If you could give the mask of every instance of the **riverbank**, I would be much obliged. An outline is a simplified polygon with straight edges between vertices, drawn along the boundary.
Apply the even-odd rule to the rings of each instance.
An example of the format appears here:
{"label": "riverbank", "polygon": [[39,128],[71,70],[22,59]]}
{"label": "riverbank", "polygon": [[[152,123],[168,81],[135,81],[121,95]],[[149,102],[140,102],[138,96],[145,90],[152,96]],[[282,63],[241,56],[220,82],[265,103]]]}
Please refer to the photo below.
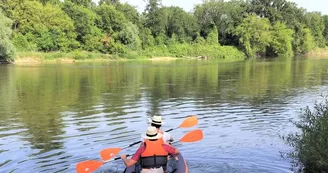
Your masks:
{"label": "riverbank", "polygon": [[[75,51],[77,52],[71,52],[67,53],[61,52],[47,52],[49,53],[41,52],[19,52],[16,58],[13,62],[13,64],[31,64],[52,63],[65,63],[86,62],[91,62],[112,61],[126,61],[132,59],[123,56],[115,55],[103,54],[99,53],[87,52],[85,51],[81,52]],[[144,57],[146,56],[142,57],[136,55],[134,59],[142,59],[156,61],[162,61],[171,60],[182,59],[176,57],[166,56]]]}
{"label": "riverbank", "polygon": [[[237,60],[245,58],[243,54],[235,48],[229,47],[217,46],[211,47],[206,48],[202,46],[191,46],[194,48],[187,46],[179,45],[179,47],[174,46],[164,47],[159,46],[150,48],[139,52],[129,52],[126,54],[114,55],[83,51],[77,51],[65,53],[66,52],[21,52],[17,53],[17,57],[13,62],[13,64],[30,64],[53,63],[64,63],[87,62],[116,61],[139,60],[165,61],[169,60],[186,59],[206,59],[211,58],[226,59]],[[328,58],[328,48],[317,48],[304,55],[307,57],[310,58]],[[222,49],[217,49],[219,47]]]}
{"label": "riverbank", "polygon": [[63,52],[21,52],[17,53],[17,57],[14,59],[13,63],[16,64],[23,64],[27,63],[29,64],[34,63],[32,64],[45,63],[73,63],[79,61],[84,61],[88,60],[88,61],[92,60],[99,61],[103,61],[116,58],[111,55],[104,54],[91,52],[83,51],[75,51],[73,52],[67,52],[69,53]]}
{"label": "riverbank", "polygon": [[216,59],[237,60],[241,60],[245,59],[244,53],[237,49],[231,46],[207,45],[196,44],[192,45],[186,44],[175,44],[168,46],[157,46],[144,49],[146,50],[134,51],[130,51],[124,54],[116,54],[114,55],[83,51],[63,52],[18,52],[13,64],[22,64],[55,63],[72,63],[82,61],[102,61],[135,60],[151,60],[156,61],[165,60],[188,59],[209,59],[211,58]]}
{"label": "riverbank", "polygon": [[322,58],[323,57],[328,58],[328,47],[324,48],[317,48],[313,50],[306,54],[307,57],[312,57],[310,58],[314,57],[318,57]]}

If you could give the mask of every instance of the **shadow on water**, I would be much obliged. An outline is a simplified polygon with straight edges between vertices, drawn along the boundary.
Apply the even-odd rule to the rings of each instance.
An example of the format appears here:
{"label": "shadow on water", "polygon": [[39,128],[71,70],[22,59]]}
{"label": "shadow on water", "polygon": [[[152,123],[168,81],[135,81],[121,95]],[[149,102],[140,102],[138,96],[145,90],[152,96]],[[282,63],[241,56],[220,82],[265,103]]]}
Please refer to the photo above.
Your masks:
{"label": "shadow on water", "polygon": [[[204,138],[201,142],[176,145],[187,160],[191,173],[211,172],[289,172],[290,163],[279,156],[279,152],[287,147],[278,137],[295,130],[289,120],[297,118],[299,109],[312,104],[320,94],[328,91],[328,61],[321,59],[312,60],[287,58],[262,61],[258,60],[231,62],[224,62],[217,60],[204,61],[192,60],[181,60],[165,62],[139,61],[96,63],[85,63],[54,65],[15,66],[9,65],[0,67],[0,169],[5,172],[75,172],[75,163],[90,159],[100,159],[99,150],[111,147],[124,147],[140,139],[140,135],[145,129],[148,122],[147,118],[155,114],[163,115],[166,122],[164,129],[177,127],[186,116],[194,114],[198,115],[199,121],[198,127],[204,130]],[[104,165],[99,171],[120,172],[125,168],[120,160]],[[173,138],[178,139],[191,129],[180,129],[172,132]],[[137,147],[132,147],[121,153],[133,153]]]}

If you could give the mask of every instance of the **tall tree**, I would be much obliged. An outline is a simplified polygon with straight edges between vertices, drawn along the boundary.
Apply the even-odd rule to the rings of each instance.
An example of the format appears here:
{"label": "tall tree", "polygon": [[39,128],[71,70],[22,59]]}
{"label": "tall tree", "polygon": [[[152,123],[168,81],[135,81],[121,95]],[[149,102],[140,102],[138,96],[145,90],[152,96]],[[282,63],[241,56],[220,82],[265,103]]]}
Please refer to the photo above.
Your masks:
{"label": "tall tree", "polygon": [[109,44],[108,49],[109,53],[121,53],[126,51],[124,45],[120,44],[125,40],[126,42],[126,39],[122,37],[127,35],[121,33],[119,32],[130,31],[136,31],[133,26],[132,28],[128,29],[125,27],[129,26],[125,24],[128,22],[125,17],[121,12],[117,11],[113,5],[109,5],[103,4],[98,7],[97,6],[96,12],[98,16],[96,23],[97,27],[101,29],[107,36],[109,40]]}
{"label": "tall tree", "polygon": [[[75,39],[76,35],[75,35],[73,23],[69,17],[56,5],[50,4],[43,6],[40,2],[31,0],[33,1],[16,1],[16,3],[10,3],[9,9],[15,9],[14,12],[10,13],[13,21],[14,21],[13,26],[14,31],[20,35],[19,37],[14,37],[29,43],[37,45],[37,50],[44,51],[64,50],[65,51],[75,47]],[[14,42],[19,44],[22,42],[16,41]],[[24,47],[19,45],[18,45],[18,47]]]}
{"label": "tall tree", "polygon": [[141,18],[141,17],[139,13],[136,8],[131,5],[127,3],[120,3],[116,5],[115,6],[116,10],[122,13],[123,13],[123,14],[127,20],[128,20],[139,27],[140,28],[142,27]]}
{"label": "tall tree", "polygon": [[323,36],[323,32],[325,27],[325,25],[320,13],[318,12],[309,12],[308,14],[307,12],[305,16],[306,20],[306,24],[309,29],[310,29],[313,36],[315,40],[316,46],[319,47],[324,47],[325,45],[325,40]]}
{"label": "tall tree", "polygon": [[61,1],[59,0],[37,0],[40,1],[43,5],[44,3],[44,5],[48,3],[57,4],[61,3]]}
{"label": "tall tree", "polygon": [[0,62],[1,60],[5,60],[9,61],[13,59],[15,54],[15,49],[10,39],[12,31],[11,29],[12,23],[13,22],[9,19],[3,14],[1,8],[0,11],[0,24],[1,22],[0,29]]}
{"label": "tall tree", "polygon": [[266,18],[261,18],[257,16],[253,15],[247,15],[247,16],[240,25],[236,28],[235,33],[240,39],[239,39],[243,46],[247,55],[250,57],[254,57],[258,54],[263,54],[266,52],[266,48],[269,44],[271,39],[270,27],[270,23],[268,19]]}
{"label": "tall tree", "polygon": [[147,0],[147,5],[144,13],[145,19],[145,26],[151,30],[153,35],[154,36],[156,37],[164,33],[165,31],[165,26],[167,22],[166,11],[162,8],[161,1],[162,0]]}
{"label": "tall tree", "polygon": [[212,24],[215,24],[218,29],[220,41],[221,44],[228,45],[237,45],[239,40],[234,36],[233,32],[236,27],[242,22],[243,18],[243,14],[246,9],[247,3],[241,0],[236,0],[225,2],[222,0],[208,0],[201,4],[196,6],[195,9],[194,15],[197,19],[198,23],[201,28],[201,36],[205,37],[211,32]]}
{"label": "tall tree", "polygon": [[67,0],[65,1],[70,1],[75,4],[78,5],[87,6],[85,7],[90,7],[92,4],[92,0]]}
{"label": "tall tree", "polygon": [[267,50],[267,54],[269,55],[278,56],[291,56],[293,55],[293,51],[292,44],[294,31],[291,29],[287,28],[287,27],[284,23],[280,22],[276,22],[272,27],[272,33],[271,31],[272,36],[270,41],[270,45],[268,49]]}
{"label": "tall tree", "polygon": [[101,40],[105,37],[101,32],[95,25],[96,19],[98,18],[96,13],[88,8],[69,2],[65,2],[62,7],[64,11],[68,14],[73,21],[74,22],[75,32],[77,35],[77,41],[79,41],[84,49],[90,51],[101,50],[102,42]]}
{"label": "tall tree", "polygon": [[104,4],[111,5],[109,4],[116,5],[120,3],[120,0],[100,0],[99,2],[99,6],[100,5]]}
{"label": "tall tree", "polygon": [[325,39],[325,44],[328,45],[328,15],[325,15],[322,17],[324,22],[325,27],[323,33],[323,35]]}
{"label": "tall tree", "polygon": [[167,21],[165,25],[165,32],[168,37],[172,37],[174,35],[179,39],[177,40],[184,41],[188,40],[190,41],[194,38],[196,37],[198,28],[197,29],[197,24],[195,19],[192,15],[187,13],[182,8],[173,6],[171,7],[166,7],[164,8],[167,19]]}

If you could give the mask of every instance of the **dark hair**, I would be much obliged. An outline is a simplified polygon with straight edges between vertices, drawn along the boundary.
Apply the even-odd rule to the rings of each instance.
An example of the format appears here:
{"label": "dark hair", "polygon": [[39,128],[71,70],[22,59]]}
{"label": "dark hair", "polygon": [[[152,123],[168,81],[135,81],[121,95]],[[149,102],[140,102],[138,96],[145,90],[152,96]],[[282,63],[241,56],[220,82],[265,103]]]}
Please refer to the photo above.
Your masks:
{"label": "dark hair", "polygon": [[162,126],[157,124],[151,123],[151,126],[156,127],[158,129]]}

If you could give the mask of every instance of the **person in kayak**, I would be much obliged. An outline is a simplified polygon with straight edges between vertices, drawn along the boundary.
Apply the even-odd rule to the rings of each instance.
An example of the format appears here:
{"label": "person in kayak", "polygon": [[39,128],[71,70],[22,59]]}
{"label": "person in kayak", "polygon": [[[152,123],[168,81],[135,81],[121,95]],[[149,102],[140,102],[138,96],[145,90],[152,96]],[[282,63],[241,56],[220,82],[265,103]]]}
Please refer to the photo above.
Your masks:
{"label": "person in kayak", "polygon": [[142,135],[144,141],[136,152],[131,159],[127,159],[125,154],[121,155],[122,160],[127,167],[130,167],[136,164],[140,159],[141,169],[142,167],[141,173],[164,173],[165,170],[167,173],[171,173],[175,170],[176,162],[172,161],[168,162],[168,158],[169,154],[173,156],[178,155],[180,152],[174,147],[168,144],[163,140],[162,135],[155,127],[151,126],[147,128],[146,133]]}
{"label": "person in kayak", "polygon": [[161,133],[165,142],[173,142],[173,139],[170,133],[166,132],[161,130],[161,126],[163,125],[163,121],[161,116],[153,116],[152,119],[149,119],[149,122],[152,124],[150,125],[156,127],[159,133]]}

